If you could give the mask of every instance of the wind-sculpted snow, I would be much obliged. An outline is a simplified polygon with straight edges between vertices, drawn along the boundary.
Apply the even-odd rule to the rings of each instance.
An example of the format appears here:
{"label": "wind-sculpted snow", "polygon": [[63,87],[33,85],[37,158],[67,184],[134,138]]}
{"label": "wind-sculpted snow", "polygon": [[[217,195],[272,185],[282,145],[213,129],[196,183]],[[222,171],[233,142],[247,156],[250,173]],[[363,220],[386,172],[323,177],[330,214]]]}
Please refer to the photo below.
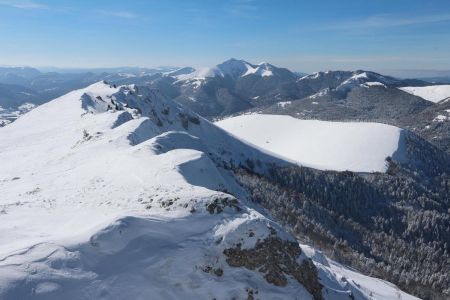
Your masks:
{"label": "wind-sculpted snow", "polygon": [[[39,107],[0,130],[0,188],[2,192],[0,210],[0,299],[220,299],[256,297],[263,299],[328,299],[328,287],[320,282],[315,268],[292,237],[278,225],[259,212],[259,208],[248,201],[246,193],[227,169],[238,166],[263,174],[273,164],[282,166],[290,163],[261,151],[233,137],[221,129],[149,88],[133,86],[115,86],[100,82],[83,89],[72,92]],[[253,256],[239,255],[242,251]],[[267,258],[269,249],[273,259]]]}
{"label": "wind-sculpted snow", "polygon": [[[228,266],[222,254],[227,242],[217,242],[222,236],[221,232],[215,232],[215,217],[193,215],[187,217],[170,219],[149,217],[142,218],[128,217],[117,219],[106,227],[90,236],[88,240],[82,241],[74,240],[62,246],[52,243],[37,244],[24,252],[7,256],[1,262],[2,299],[125,299],[184,299],[188,298],[207,299],[214,297],[226,299],[230,296],[244,298],[247,289],[253,285],[266,298],[281,297],[289,293],[297,293],[306,299],[311,297],[300,285],[286,289],[270,285],[263,280],[261,275],[252,271]],[[252,223],[249,228],[257,231],[261,224]],[[208,272],[209,268],[215,269],[216,275]],[[263,237],[264,233],[259,233],[254,239]],[[235,278],[247,278],[239,283]]]}

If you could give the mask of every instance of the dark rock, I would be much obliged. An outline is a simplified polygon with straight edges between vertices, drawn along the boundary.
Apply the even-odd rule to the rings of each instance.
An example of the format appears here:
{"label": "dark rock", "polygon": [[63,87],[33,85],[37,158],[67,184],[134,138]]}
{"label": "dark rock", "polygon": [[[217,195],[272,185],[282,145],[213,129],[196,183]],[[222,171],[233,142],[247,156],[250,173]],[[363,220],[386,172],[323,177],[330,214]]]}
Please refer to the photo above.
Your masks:
{"label": "dark rock", "polygon": [[313,295],[314,299],[322,299],[322,286],[319,282],[317,271],[311,260],[305,259],[300,265],[297,261],[298,256],[301,254],[301,250],[297,243],[289,241],[282,240],[274,234],[261,241],[257,242],[254,248],[250,249],[242,249],[239,243],[233,248],[225,249],[223,253],[227,256],[226,262],[233,267],[244,267],[251,270],[256,270],[265,274],[265,278],[268,282],[277,286],[286,286],[287,282],[286,274],[292,276],[301,284]]}
{"label": "dark rock", "polygon": [[222,212],[226,207],[234,208],[235,211],[239,211],[242,209],[238,206],[238,202],[237,199],[229,197],[224,197],[226,198],[217,198],[212,201],[212,202],[205,204],[206,206],[207,211],[211,214],[218,214]]}

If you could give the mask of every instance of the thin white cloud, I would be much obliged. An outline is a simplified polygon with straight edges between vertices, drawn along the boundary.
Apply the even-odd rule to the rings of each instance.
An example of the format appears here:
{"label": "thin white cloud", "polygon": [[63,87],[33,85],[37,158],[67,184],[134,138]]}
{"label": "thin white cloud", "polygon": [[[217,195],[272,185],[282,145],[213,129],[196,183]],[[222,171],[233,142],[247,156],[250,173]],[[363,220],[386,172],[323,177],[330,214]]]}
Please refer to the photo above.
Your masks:
{"label": "thin white cloud", "polygon": [[137,16],[135,13],[127,11],[100,11],[100,13],[106,15],[114,17],[122,18],[133,19],[138,18],[138,14]]}
{"label": "thin white cloud", "polygon": [[225,12],[229,15],[233,17],[244,18],[253,18],[257,17],[258,13],[258,7],[255,0],[235,0],[229,6],[225,7]]}
{"label": "thin white cloud", "polygon": [[[68,7],[50,7],[45,4],[30,0],[0,0],[0,6],[6,6],[19,9],[48,9],[57,12],[66,12],[70,11],[75,12],[81,12],[83,11]],[[90,13],[103,14],[101,15],[109,16],[117,18],[132,19],[136,19],[140,17],[136,14],[129,11],[122,11],[96,10],[94,11],[90,11]]]}
{"label": "thin white cloud", "polygon": [[43,4],[33,1],[23,1],[5,0],[1,0],[0,3],[0,5],[5,6],[7,6],[20,9],[43,9],[48,8],[47,5]]}
{"label": "thin white cloud", "polygon": [[392,15],[376,15],[370,16],[364,19],[351,21],[347,22],[339,22],[327,24],[323,26],[312,27],[312,31],[345,31],[350,30],[373,29],[377,29],[415,25],[416,25],[445,22],[450,21],[450,12],[445,14],[426,15],[418,16],[403,17]]}

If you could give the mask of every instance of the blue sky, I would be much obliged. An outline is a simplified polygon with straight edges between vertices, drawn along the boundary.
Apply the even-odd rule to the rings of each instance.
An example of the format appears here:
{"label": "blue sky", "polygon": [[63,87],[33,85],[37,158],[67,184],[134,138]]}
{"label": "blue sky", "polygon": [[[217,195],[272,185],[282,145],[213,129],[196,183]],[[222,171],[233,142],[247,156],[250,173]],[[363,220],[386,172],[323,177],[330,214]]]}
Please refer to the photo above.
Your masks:
{"label": "blue sky", "polygon": [[130,0],[126,1],[108,0],[0,0],[0,64],[12,65],[79,67],[189,65],[197,67],[216,64],[230,57],[241,58],[254,62],[266,61],[295,70],[307,72],[332,69],[450,69],[450,0],[444,0],[270,0]]}

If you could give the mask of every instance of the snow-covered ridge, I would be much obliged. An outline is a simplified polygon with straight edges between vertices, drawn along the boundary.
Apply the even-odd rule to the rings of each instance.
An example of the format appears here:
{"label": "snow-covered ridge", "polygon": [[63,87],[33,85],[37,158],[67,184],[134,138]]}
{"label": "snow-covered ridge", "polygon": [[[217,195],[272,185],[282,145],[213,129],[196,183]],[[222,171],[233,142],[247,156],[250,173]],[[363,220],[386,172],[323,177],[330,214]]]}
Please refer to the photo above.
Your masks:
{"label": "snow-covered ridge", "polygon": [[[298,79],[299,81],[302,80],[313,79],[317,79],[323,77],[323,76],[331,73],[332,71],[329,70],[324,72],[322,71],[320,71],[309,74],[303,76]],[[344,72],[343,70],[342,72]]]}
{"label": "snow-covered ridge", "polygon": [[[156,90],[137,86],[116,86],[100,82],[83,89],[75,91],[38,107],[8,126],[0,129],[0,240],[0,299],[186,299],[227,299],[231,297],[243,299],[255,294],[262,299],[289,298],[314,299],[348,299],[355,287],[327,287],[328,281],[303,282],[298,272],[313,276],[311,263],[294,239],[277,224],[259,212],[248,200],[245,191],[237,184],[228,168],[239,165],[253,168],[257,172],[263,172],[266,163],[288,164],[240,141],[204,119],[169,100]],[[256,258],[257,269],[248,267],[246,260]],[[355,299],[367,299],[357,294]],[[267,254],[274,246],[277,250]]]}
{"label": "snow-covered ridge", "polygon": [[[277,160],[233,138],[212,124],[165,98],[155,90],[134,86],[113,86],[101,82],[84,89],[72,92],[37,108],[0,131],[0,187],[4,196],[0,201],[0,238],[5,242],[0,245],[0,299],[75,299],[156,298],[160,299],[190,297],[199,299],[222,298],[231,294],[241,298],[247,294],[248,282],[253,282],[261,294],[271,298],[293,293],[310,297],[300,282],[291,282],[289,289],[275,286],[264,279],[263,274],[246,269],[229,266],[223,251],[236,247],[250,249],[269,236],[291,243],[295,241],[277,225],[256,211],[245,206],[245,195],[222,166],[232,163],[245,164],[245,159],[273,162]],[[221,191],[232,192],[236,197]]]}
{"label": "snow-covered ridge", "polygon": [[[322,80],[330,84],[330,88],[338,90],[344,90],[355,87],[364,87],[368,88],[373,87],[386,87],[392,85],[396,85],[400,84],[401,80],[396,79],[392,77],[382,75],[374,72],[368,71],[356,70],[358,71],[334,71],[318,72],[308,75],[302,77],[297,81],[318,81]],[[337,83],[338,83],[335,87],[331,87]]]}
{"label": "snow-covered ridge", "polygon": [[352,76],[340,84],[337,88],[337,90],[341,89],[345,89],[349,87],[355,86],[368,87],[366,88],[375,87],[385,87],[389,85],[395,84],[399,81],[394,78],[385,76],[384,76],[374,72],[364,71],[355,71]]}
{"label": "snow-covered ridge", "polygon": [[324,170],[334,170],[341,171],[348,170],[358,172],[385,172],[387,168],[386,157],[395,155],[398,159],[405,155],[400,148],[403,142],[402,129],[392,126],[374,123],[331,122],[314,120],[300,120],[289,116],[275,115],[250,114],[234,117],[217,122],[216,124],[236,136],[272,153],[285,157],[302,165]]}
{"label": "snow-covered ridge", "polygon": [[410,86],[398,88],[404,91],[413,95],[418,96],[426,100],[436,103],[448,98],[450,98],[450,85],[431,85],[433,86],[428,86],[418,87]]}

